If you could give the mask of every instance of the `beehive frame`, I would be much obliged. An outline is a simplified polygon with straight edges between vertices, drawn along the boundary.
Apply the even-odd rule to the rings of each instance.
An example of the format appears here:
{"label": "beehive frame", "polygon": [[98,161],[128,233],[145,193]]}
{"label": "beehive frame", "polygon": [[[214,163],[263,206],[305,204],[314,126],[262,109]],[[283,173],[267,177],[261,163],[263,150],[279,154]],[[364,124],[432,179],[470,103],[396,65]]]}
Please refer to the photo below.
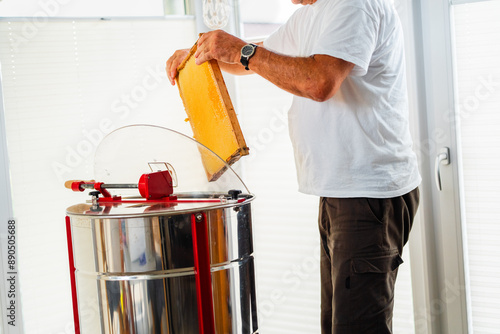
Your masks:
{"label": "beehive frame", "polygon": [[[247,146],[221,72],[217,61],[211,60],[196,66],[194,54],[197,48],[197,43],[191,49],[188,55],[178,68],[178,74],[176,78],[177,85],[193,132],[193,138],[207,147],[215,153],[229,165],[233,164],[242,156],[250,154]],[[201,152],[203,164],[209,181],[216,181],[227,168],[226,164],[211,155]]]}

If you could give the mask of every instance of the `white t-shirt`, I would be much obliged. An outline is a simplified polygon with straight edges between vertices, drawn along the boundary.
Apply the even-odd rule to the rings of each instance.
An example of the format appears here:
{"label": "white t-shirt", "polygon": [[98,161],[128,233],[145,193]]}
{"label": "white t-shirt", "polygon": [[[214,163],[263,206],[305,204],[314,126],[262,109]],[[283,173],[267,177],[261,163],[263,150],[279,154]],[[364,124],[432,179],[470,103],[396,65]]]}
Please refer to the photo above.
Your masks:
{"label": "white t-shirt", "polygon": [[416,188],[421,180],[418,170],[417,158],[413,151],[408,121],[408,103],[405,71],[403,34],[397,13],[389,0],[318,0],[315,4],[303,6],[294,13],[287,23],[265,41],[264,46],[270,50],[287,55],[305,57],[315,54],[329,55],[356,64],[334,97],[324,102],[317,102],[310,99],[295,96],[289,112],[289,128],[294,151],[300,192],[326,197],[363,197],[386,198],[400,196]]}

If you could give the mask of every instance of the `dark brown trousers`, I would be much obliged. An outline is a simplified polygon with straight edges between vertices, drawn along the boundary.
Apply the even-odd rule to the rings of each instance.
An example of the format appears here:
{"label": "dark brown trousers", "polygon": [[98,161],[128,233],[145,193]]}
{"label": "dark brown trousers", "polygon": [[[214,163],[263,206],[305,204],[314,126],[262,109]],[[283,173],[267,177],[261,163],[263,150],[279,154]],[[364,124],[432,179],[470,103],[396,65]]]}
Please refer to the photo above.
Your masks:
{"label": "dark brown trousers", "polygon": [[377,334],[392,333],[392,318],[394,299],[394,287],[399,265],[403,262],[401,258],[403,247],[407,242],[419,201],[419,190],[417,188],[407,194],[399,197],[383,199],[369,198],[320,198],[319,226],[321,241],[321,320],[322,334]]}

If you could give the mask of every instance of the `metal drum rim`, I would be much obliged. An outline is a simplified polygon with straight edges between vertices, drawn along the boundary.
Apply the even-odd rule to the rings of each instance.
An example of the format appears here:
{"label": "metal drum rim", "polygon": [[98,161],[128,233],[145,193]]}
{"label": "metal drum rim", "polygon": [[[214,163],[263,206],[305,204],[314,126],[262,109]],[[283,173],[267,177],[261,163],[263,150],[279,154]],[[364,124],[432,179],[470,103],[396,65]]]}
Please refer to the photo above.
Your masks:
{"label": "metal drum rim", "polygon": [[70,217],[87,217],[93,219],[118,219],[133,218],[144,217],[165,216],[169,216],[189,214],[199,212],[203,212],[207,211],[231,208],[242,207],[251,202],[255,199],[255,195],[251,194],[245,194],[241,196],[246,200],[240,203],[233,203],[229,202],[203,207],[186,209],[182,209],[173,211],[167,211],[145,212],[141,213],[121,214],[110,214],[102,215],[98,214],[94,215],[84,213],[80,213],[70,212],[69,210],[73,207],[82,204],[77,204],[69,207],[66,211],[66,215]]}

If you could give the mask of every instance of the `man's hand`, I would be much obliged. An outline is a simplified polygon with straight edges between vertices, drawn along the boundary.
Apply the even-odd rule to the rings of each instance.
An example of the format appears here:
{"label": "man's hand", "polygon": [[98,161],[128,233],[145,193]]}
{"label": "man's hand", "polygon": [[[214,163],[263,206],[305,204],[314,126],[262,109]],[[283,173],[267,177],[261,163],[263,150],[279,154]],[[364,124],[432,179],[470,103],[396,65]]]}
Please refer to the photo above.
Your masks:
{"label": "man's hand", "polygon": [[[207,61],[214,59],[217,60],[223,69],[228,71],[234,73],[236,69],[231,69],[234,64],[240,65],[241,49],[247,43],[240,39],[221,30],[204,33],[198,40],[197,45],[197,50],[195,54],[195,64],[200,65]],[[172,85],[175,85],[175,79],[177,75],[177,68],[189,54],[190,49],[184,49],[180,50],[177,50],[168,60],[166,64],[166,73]]]}
{"label": "man's hand", "polygon": [[178,67],[188,55],[190,50],[188,49],[183,49],[181,50],[177,50],[168,60],[166,64],[166,71],[168,78],[172,85],[175,85],[175,79],[177,75],[177,69]]}
{"label": "man's hand", "polygon": [[209,60],[214,59],[220,62],[228,64],[240,64],[241,48],[248,43],[221,30],[217,30],[215,31],[207,32],[200,37],[197,43],[197,50],[195,54],[196,64],[199,65]]}

